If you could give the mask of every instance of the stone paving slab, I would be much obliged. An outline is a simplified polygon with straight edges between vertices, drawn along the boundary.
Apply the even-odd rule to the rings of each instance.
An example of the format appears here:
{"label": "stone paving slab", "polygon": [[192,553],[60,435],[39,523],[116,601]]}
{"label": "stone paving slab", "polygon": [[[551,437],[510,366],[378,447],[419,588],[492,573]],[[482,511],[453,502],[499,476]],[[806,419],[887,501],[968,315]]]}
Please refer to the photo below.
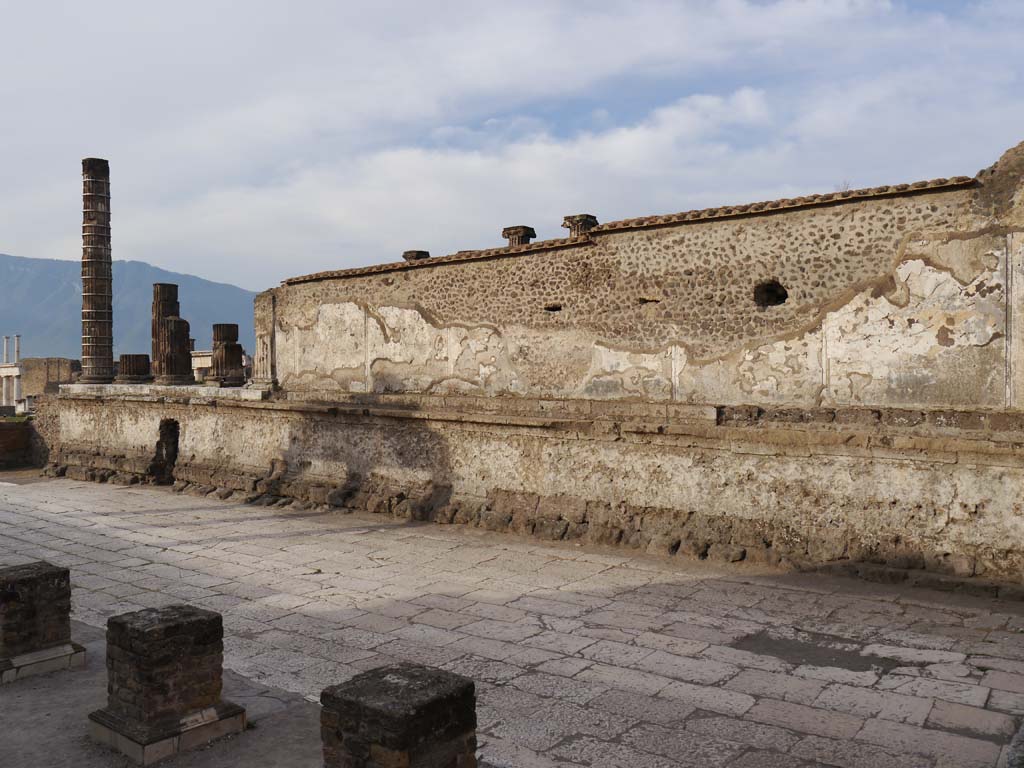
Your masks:
{"label": "stone paving slab", "polygon": [[255,683],[315,699],[324,687],[397,659],[432,664],[476,679],[481,752],[492,766],[730,766],[837,766],[841,768],[957,768],[1006,765],[1009,743],[1024,717],[1024,604],[699,561],[655,558],[466,529],[350,515],[334,510],[242,506],[150,488],[120,487],[59,480],[0,486],[0,565],[43,559],[72,568],[74,618],[99,628],[111,614],[184,601],[224,613],[226,668]]}

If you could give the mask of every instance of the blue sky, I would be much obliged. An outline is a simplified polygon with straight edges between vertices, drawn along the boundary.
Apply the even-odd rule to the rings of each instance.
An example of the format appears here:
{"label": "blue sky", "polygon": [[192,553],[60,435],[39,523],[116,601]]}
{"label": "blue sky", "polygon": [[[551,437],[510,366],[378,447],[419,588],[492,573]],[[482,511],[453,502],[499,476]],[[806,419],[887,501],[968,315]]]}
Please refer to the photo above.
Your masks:
{"label": "blue sky", "polygon": [[0,190],[0,253],[74,259],[79,256],[79,159],[93,154],[112,161],[115,255],[261,290],[290,275],[395,260],[404,249],[426,249],[436,254],[500,245],[503,226],[532,224],[541,237],[560,237],[562,215],[589,211],[603,221],[707,206],[977,172],[1024,138],[1024,57],[1018,53],[1024,3],[1004,1],[966,3],[865,0],[543,2],[349,3],[315,0],[296,3],[214,0],[160,4],[113,1],[92,4],[0,1],[4,22],[0,82],[0,141],[5,183]]}

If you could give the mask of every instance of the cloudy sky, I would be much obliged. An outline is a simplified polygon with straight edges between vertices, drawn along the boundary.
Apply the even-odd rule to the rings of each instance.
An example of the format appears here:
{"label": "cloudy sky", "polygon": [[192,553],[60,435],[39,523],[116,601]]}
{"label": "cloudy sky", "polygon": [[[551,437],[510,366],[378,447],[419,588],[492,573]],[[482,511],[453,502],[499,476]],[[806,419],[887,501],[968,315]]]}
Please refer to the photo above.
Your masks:
{"label": "cloudy sky", "polygon": [[1024,136],[1024,56],[1019,53],[1024,4],[1016,0],[981,2],[906,2],[898,0],[650,1],[385,2],[209,0],[169,3],[0,0],[0,252],[37,257],[79,259],[81,157],[107,157],[112,169],[115,256],[263,290],[290,275],[396,260],[405,249],[429,249],[434,255],[499,245],[504,225],[531,224],[542,238],[560,237],[562,215],[590,211],[602,221],[724,204],[978,172]]}

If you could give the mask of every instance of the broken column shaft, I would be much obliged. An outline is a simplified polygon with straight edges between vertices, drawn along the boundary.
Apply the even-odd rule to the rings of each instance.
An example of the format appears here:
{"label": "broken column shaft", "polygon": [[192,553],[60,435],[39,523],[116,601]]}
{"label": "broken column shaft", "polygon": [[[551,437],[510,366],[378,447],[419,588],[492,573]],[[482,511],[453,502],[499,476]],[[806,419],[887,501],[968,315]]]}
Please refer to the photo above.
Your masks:
{"label": "broken column shaft", "polygon": [[128,384],[133,383],[147,383],[153,381],[151,370],[150,358],[148,354],[122,354],[120,357],[118,374],[115,379],[116,383]]}
{"label": "broken column shaft", "polygon": [[113,382],[112,301],[112,268],[111,257],[109,164],[105,159],[87,158],[82,161],[83,177],[83,193],[82,318],[82,383],[104,384]]}
{"label": "broken column shaft", "polygon": [[208,380],[217,382],[222,386],[242,386],[245,382],[243,349],[238,342],[238,324],[213,324],[213,343],[211,371]]}
{"label": "broken column shaft", "polygon": [[152,371],[157,384],[170,385],[191,384],[195,382],[191,361],[189,324],[179,316],[178,285],[158,283],[154,285],[152,312]]}
{"label": "broken column shaft", "polygon": [[403,663],[380,668],[357,675],[346,683],[326,688],[321,695],[321,735],[325,768],[395,768],[402,766],[429,768],[476,768],[476,737],[475,686],[472,680],[444,670]]}

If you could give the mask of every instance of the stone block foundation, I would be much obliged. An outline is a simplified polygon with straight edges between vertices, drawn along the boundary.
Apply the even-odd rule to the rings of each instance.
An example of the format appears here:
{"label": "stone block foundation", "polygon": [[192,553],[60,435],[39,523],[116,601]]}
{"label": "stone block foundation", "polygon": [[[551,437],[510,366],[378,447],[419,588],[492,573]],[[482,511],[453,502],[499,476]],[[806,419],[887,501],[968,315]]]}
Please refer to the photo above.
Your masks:
{"label": "stone block foundation", "polygon": [[70,571],[43,561],[0,569],[0,683],[8,683],[31,675],[82,667],[85,662],[85,648],[71,642],[69,614],[70,610]]}
{"label": "stone block foundation", "polygon": [[93,739],[120,751],[138,764],[149,765],[178,753],[203,746],[213,740],[246,729],[245,709],[221,699],[222,679],[223,625],[220,614],[185,605],[177,605],[124,614],[108,619],[107,636],[108,706],[89,714]]}
{"label": "stone block foundation", "polygon": [[325,768],[476,768],[476,734],[475,689],[473,681],[451,672],[412,664],[398,664],[360,674],[343,684],[330,687],[322,692],[321,727]]}

